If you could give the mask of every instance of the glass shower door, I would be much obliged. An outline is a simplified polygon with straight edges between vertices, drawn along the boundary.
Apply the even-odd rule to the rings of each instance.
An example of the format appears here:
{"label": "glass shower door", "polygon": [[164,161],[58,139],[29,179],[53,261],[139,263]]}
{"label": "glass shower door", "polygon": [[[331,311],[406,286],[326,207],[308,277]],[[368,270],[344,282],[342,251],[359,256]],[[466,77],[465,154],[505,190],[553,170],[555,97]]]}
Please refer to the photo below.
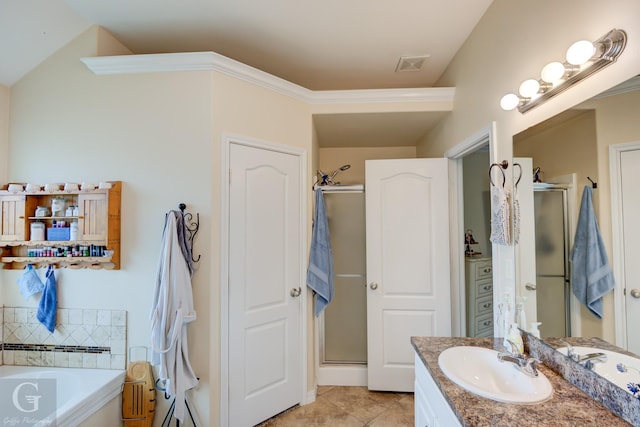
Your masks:
{"label": "glass shower door", "polygon": [[324,320],[321,338],[321,364],[367,364],[366,269],[365,201],[365,192],[332,192],[326,189],[324,193],[334,260],[334,298],[323,312]]}

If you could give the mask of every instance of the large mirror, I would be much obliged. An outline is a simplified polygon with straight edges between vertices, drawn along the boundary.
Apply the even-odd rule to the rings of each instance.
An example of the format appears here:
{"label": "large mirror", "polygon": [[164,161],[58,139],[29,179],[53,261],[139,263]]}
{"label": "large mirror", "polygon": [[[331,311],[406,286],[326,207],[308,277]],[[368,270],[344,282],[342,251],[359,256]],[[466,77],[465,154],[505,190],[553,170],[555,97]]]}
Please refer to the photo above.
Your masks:
{"label": "large mirror", "polygon": [[[598,184],[593,191],[593,204],[609,259],[609,265],[613,270],[612,235],[618,219],[612,218],[609,147],[616,144],[640,142],[640,78],[636,77],[514,136],[513,141],[514,162],[522,165],[522,179],[517,188],[521,211],[521,239],[516,249],[518,276],[516,284],[517,302],[523,304],[528,331],[533,321],[541,322],[541,338],[569,336],[599,337],[614,342],[617,308],[612,291],[603,298],[604,312],[601,320],[572,296],[569,254],[572,246],[582,196],[585,186],[593,187],[592,182]],[[640,355],[640,340],[629,337],[626,348]],[[624,304],[625,310],[640,310],[640,299]],[[640,314],[628,312],[626,316],[628,320],[640,318]],[[635,239],[625,230],[625,239]],[[628,249],[635,250],[636,244],[630,244]],[[640,288],[640,277],[635,276],[636,282]],[[634,279],[626,275],[627,284]],[[636,195],[634,204],[640,203]],[[640,258],[636,251],[635,260]]]}

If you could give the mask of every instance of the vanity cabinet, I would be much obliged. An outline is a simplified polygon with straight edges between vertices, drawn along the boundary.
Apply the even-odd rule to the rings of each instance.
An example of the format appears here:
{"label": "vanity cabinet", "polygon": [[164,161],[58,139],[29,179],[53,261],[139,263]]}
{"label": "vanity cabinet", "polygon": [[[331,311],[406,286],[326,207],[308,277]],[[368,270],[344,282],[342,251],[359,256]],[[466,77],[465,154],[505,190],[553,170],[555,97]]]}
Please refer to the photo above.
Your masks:
{"label": "vanity cabinet", "polygon": [[455,414],[445,399],[439,388],[428,371],[424,363],[416,353],[415,355],[415,376],[414,403],[415,427],[422,427],[427,426],[431,427],[442,426],[462,426]]}
{"label": "vanity cabinet", "polygon": [[466,309],[467,315],[466,322],[467,336],[472,337],[490,337],[494,335],[493,296],[492,258],[467,258],[465,263],[466,293]]}
{"label": "vanity cabinet", "polygon": [[[10,192],[5,189],[0,190],[0,242],[1,260],[4,269],[22,269],[28,264],[43,265],[52,264],[62,267],[120,269],[120,233],[121,181],[110,182],[110,188],[98,188],[91,190],[80,190],[71,192],[62,190],[53,191],[19,192]],[[49,212],[44,216],[35,214],[38,207],[52,207],[53,200],[58,198],[64,199],[64,205],[77,207],[77,211],[70,215],[66,212],[58,213]],[[36,222],[43,223],[45,240],[35,240],[36,236],[31,235],[32,225]],[[78,230],[76,239],[69,240],[70,223],[77,223]],[[62,221],[67,225],[62,228],[56,228],[56,224]],[[59,233],[63,238],[52,237],[55,233]],[[90,248],[94,248],[93,252],[86,253]],[[83,253],[82,248],[87,248]]]}

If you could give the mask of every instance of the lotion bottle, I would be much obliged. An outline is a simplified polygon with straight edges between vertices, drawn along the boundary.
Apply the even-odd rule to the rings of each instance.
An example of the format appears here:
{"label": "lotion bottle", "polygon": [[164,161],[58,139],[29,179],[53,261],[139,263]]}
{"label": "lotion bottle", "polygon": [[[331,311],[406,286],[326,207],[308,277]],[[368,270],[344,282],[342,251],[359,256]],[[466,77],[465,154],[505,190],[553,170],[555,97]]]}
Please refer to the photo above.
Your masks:
{"label": "lotion bottle", "polygon": [[541,322],[532,322],[531,325],[531,335],[532,335],[537,338],[540,338],[540,334],[539,325],[541,325]]}
{"label": "lotion bottle", "polygon": [[518,328],[518,323],[512,323],[508,335],[508,340],[512,342],[517,348],[520,354],[524,354],[524,349],[523,340],[520,332]]}

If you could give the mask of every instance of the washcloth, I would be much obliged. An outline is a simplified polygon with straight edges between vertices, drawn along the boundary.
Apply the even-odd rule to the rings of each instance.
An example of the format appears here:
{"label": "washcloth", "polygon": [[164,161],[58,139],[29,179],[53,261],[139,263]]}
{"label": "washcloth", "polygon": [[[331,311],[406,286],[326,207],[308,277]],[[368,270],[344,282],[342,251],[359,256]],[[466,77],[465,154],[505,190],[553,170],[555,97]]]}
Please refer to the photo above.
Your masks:
{"label": "washcloth", "polygon": [[33,295],[43,291],[44,285],[38,276],[35,270],[31,264],[29,264],[26,269],[25,273],[20,276],[17,280],[19,287],[20,292],[27,301],[32,295]]}
{"label": "washcloth", "polygon": [[326,209],[323,192],[319,188],[315,190],[315,208],[309,266],[307,272],[307,285],[316,293],[315,298],[315,315],[318,316],[331,301],[334,295],[333,272],[333,258]]}
{"label": "washcloth", "polygon": [[43,324],[52,334],[55,328],[57,313],[57,286],[53,266],[49,265],[48,270],[47,268],[45,283],[36,316],[39,322]]}
{"label": "washcloth", "polygon": [[599,318],[602,318],[602,296],[613,289],[615,285],[613,274],[609,266],[607,256],[593,207],[592,198],[592,188],[588,185],[584,188],[574,242],[570,257],[572,264],[572,290],[577,299]]}

